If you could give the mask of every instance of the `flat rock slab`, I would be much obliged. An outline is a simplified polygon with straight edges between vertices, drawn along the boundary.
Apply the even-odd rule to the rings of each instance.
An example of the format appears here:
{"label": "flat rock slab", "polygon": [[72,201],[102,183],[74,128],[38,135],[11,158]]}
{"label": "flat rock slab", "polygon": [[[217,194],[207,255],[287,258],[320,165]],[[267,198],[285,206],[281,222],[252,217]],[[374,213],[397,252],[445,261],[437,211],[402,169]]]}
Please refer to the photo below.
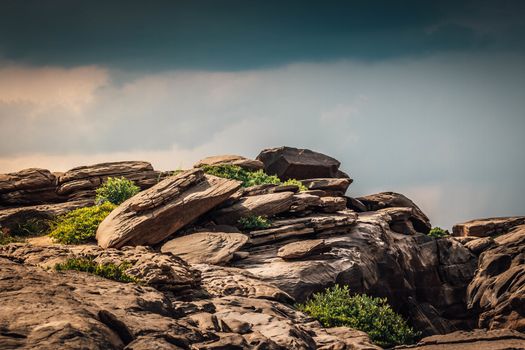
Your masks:
{"label": "flat rock slab", "polygon": [[453,230],[453,236],[467,236],[484,237],[506,233],[510,231],[514,227],[520,225],[525,224],[525,216],[520,216],[516,217],[503,217],[495,218],[477,219],[454,225]]}
{"label": "flat rock slab", "polygon": [[300,180],[308,189],[313,190],[321,190],[326,191],[337,192],[341,194],[341,195],[345,193],[348,188],[353,181],[352,179],[346,178],[317,178],[313,179]]}
{"label": "flat rock slab", "polygon": [[251,159],[236,155],[219,155],[205,158],[201,160],[194,164],[194,168],[199,168],[208,165],[234,165],[239,166],[244,169],[254,171],[258,170],[263,169],[264,165],[261,161]]}
{"label": "flat rock slab", "polygon": [[240,188],[240,182],[207,175],[200,169],[192,169],[166,179],[146,190],[127,200],[109,214],[98,228],[96,236],[99,245],[104,248],[112,247],[119,248],[125,245],[152,245],[160,242],[227,199]]}
{"label": "flat rock slab", "polygon": [[332,248],[325,246],[325,240],[321,239],[315,240],[307,240],[290,243],[282,247],[278,251],[277,256],[287,260],[304,258],[313,255],[329,251]]}
{"label": "flat rock slab", "polygon": [[231,206],[217,210],[212,215],[213,220],[219,224],[236,224],[240,218],[252,216],[265,216],[269,217],[289,210],[292,206],[294,194],[293,192],[280,192],[251,196],[242,198]]}
{"label": "flat rock slab", "polygon": [[234,254],[246,244],[249,237],[241,233],[209,232],[199,232],[175,238],[165,243],[161,248],[162,253],[170,252],[190,263],[220,264],[228,262],[232,259]]}

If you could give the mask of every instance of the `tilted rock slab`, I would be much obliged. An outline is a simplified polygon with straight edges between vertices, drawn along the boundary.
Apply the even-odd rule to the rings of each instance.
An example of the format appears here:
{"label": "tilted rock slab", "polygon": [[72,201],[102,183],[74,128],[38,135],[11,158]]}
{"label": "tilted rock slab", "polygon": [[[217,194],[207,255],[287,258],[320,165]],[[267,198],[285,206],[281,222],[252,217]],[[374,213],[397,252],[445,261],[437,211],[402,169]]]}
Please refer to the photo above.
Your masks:
{"label": "tilted rock slab", "polygon": [[515,217],[507,217],[491,218],[477,219],[454,225],[453,230],[453,236],[465,236],[484,237],[506,233],[516,226],[525,224],[525,216],[519,216]]}
{"label": "tilted rock slab", "polygon": [[166,179],[154,186],[136,195],[123,203],[108,215],[98,228],[96,236],[99,245],[104,248],[119,248],[125,245],[152,245],[160,242],[171,235],[184,226],[224,201],[240,188],[240,182],[207,175],[200,169],[192,169]]}
{"label": "tilted rock slab", "polygon": [[17,172],[6,174],[0,174],[0,206],[40,204],[54,202],[60,202],[65,200],[56,193],[57,183],[56,175],[45,169],[35,168],[29,168]]}
{"label": "tilted rock slab", "polygon": [[208,165],[214,166],[221,165],[233,165],[238,166],[247,170],[254,171],[259,170],[264,168],[264,164],[258,160],[249,159],[241,156],[235,155],[220,155],[218,156],[213,156],[205,158],[201,160],[194,164],[194,168],[199,168]]}
{"label": "tilted rock slab", "polygon": [[188,235],[174,238],[165,243],[161,248],[162,253],[169,252],[180,257],[186,261],[193,264],[205,263],[208,264],[220,264],[225,263],[231,260],[236,252],[246,244],[249,237],[241,233],[219,232],[198,232]]}

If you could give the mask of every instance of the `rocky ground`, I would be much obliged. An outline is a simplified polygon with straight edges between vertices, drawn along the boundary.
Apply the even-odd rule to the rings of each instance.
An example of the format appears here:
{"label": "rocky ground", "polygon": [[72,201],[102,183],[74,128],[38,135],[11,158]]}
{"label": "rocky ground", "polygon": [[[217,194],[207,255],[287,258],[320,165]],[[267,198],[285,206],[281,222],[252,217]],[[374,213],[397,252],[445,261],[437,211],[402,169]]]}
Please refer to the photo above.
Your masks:
{"label": "rocky ground", "polygon": [[[0,349],[348,349],[378,349],[363,332],[344,327],[327,328],[293,307],[313,294],[335,284],[348,285],[353,292],[383,297],[421,333],[423,338],[413,349],[525,349],[525,221],[525,217],[480,219],[456,225],[452,236],[436,239],[428,236],[430,221],[417,205],[401,194],[388,192],[353,199],[345,194],[353,179],[339,169],[340,163],[335,159],[313,151],[282,147],[262,151],[256,160],[235,156],[209,157],[196,163],[195,168],[175,174],[156,171],[147,162],[117,162],[76,168],[62,174],[42,169],[30,169],[0,176],[0,227],[4,233],[14,233],[31,220],[52,218],[77,208],[93,205],[95,189],[109,177],[123,176],[134,181],[143,191],[116,208],[97,229],[97,243],[67,246],[55,244],[43,237],[0,246]],[[218,164],[232,164],[277,175],[281,180],[298,179],[308,190],[300,191],[297,185],[268,185],[241,187],[240,182],[207,175],[200,167]],[[73,257],[86,257],[100,263],[132,263],[125,273],[143,282],[139,284],[118,282],[82,272],[53,270],[54,265]],[[271,217],[270,227],[246,230],[237,226],[239,219],[252,215]]]}

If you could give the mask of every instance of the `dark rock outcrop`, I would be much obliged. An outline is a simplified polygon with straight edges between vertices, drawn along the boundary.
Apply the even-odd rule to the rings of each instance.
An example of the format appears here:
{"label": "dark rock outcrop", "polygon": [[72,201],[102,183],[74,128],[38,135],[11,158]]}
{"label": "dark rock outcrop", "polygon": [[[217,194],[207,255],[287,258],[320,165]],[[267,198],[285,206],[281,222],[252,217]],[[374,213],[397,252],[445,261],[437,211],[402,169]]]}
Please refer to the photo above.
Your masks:
{"label": "dark rock outcrop", "polygon": [[281,180],[294,179],[332,178],[345,177],[349,176],[339,171],[340,162],[333,158],[323,154],[306,149],[300,149],[289,147],[280,147],[276,148],[266,149],[260,152],[256,159],[264,163],[264,169],[266,173],[278,176]]}

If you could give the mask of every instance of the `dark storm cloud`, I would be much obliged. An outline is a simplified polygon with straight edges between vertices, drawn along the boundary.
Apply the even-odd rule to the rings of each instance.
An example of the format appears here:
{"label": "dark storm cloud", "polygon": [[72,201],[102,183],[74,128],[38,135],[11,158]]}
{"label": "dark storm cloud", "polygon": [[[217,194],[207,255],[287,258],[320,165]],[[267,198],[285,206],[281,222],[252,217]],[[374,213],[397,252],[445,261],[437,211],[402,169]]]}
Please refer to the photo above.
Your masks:
{"label": "dark storm cloud", "polygon": [[342,59],[379,60],[454,50],[495,50],[514,51],[523,49],[524,26],[521,17],[525,12],[525,2],[517,1],[277,1],[270,0],[258,1],[205,0],[185,1],[79,1],[65,0],[33,1],[5,0],[0,3],[0,59],[34,65],[52,65],[73,66],[89,64],[99,64],[121,69],[160,70],[176,68],[241,70],[279,65],[300,61],[324,61]]}

